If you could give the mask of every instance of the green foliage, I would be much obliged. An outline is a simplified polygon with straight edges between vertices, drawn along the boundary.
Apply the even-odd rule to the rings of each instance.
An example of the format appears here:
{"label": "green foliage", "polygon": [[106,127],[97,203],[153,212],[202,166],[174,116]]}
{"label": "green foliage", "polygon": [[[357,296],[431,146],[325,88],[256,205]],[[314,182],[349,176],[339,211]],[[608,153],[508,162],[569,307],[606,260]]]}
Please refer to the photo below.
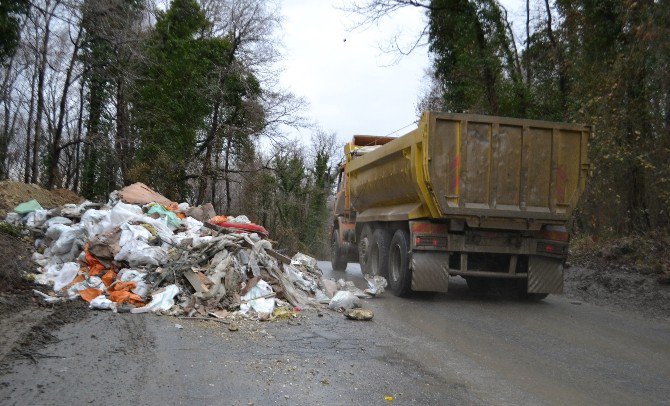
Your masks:
{"label": "green foliage", "polygon": [[27,14],[30,8],[30,2],[27,0],[2,0],[0,3],[0,62],[2,62],[8,57],[14,54],[15,49],[19,43],[20,37],[20,20],[21,16]]}
{"label": "green foliage", "polygon": [[514,116],[523,113],[524,100],[523,87],[519,86],[520,77],[511,52],[511,42],[500,7],[495,0],[434,0],[431,5],[429,38],[431,51],[435,58],[435,73],[443,86],[445,107],[448,111],[506,115]]}
{"label": "green foliage", "polygon": [[136,180],[150,184],[170,198],[178,200],[187,196],[186,173],[187,167],[193,157],[197,132],[203,128],[205,118],[212,112],[212,100],[206,96],[217,83],[216,68],[227,64],[230,45],[227,40],[215,38],[205,38],[201,34],[209,26],[205,16],[195,0],[174,0],[167,12],[159,14],[154,32],[146,47],[147,63],[142,67],[143,75],[138,82],[134,103],[134,116],[141,143],[131,176]]}
{"label": "green foliage", "polygon": [[21,235],[21,229],[17,227],[3,221],[1,222],[0,223],[0,234],[4,234],[9,235],[15,237],[20,237]]}

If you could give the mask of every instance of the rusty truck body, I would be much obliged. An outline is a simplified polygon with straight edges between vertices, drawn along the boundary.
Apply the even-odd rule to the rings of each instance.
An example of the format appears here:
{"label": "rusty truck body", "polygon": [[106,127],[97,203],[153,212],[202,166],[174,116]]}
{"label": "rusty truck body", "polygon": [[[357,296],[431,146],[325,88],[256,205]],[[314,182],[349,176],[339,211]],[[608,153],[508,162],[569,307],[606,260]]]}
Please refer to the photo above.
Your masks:
{"label": "rusty truck body", "polygon": [[586,149],[593,129],[586,125],[476,115],[427,112],[422,114],[417,128],[401,137],[355,136],[345,147],[345,161],[340,168],[331,232],[331,258],[334,269],[344,269],[348,262],[359,262],[364,273],[386,275],[392,292],[401,296],[413,291],[448,291],[449,276],[462,276],[475,291],[494,285],[510,289],[522,298],[541,299],[550,293],[562,293],[564,264],[567,253],[569,235],[565,227],[584,189],[590,166]]}

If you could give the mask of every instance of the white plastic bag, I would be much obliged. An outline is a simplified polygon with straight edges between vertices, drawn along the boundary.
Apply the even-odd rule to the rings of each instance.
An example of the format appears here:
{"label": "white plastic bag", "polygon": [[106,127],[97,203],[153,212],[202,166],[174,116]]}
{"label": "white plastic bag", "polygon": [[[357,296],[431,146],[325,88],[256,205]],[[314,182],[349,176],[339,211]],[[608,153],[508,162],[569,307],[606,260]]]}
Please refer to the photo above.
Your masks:
{"label": "white plastic bag", "polygon": [[167,262],[168,258],[167,252],[163,248],[155,246],[149,246],[146,242],[138,240],[131,240],[125,244],[114,258],[115,261],[127,261],[131,267],[145,266],[150,265],[159,266]]}
{"label": "white plastic bag", "polygon": [[263,280],[259,280],[257,284],[252,288],[245,295],[241,297],[242,303],[240,306],[240,313],[246,314],[251,309],[252,309],[259,313],[272,313],[275,306],[275,298],[263,298],[273,292],[272,288],[268,283]]}
{"label": "white plastic bag", "polygon": [[71,283],[75,278],[79,271],[80,267],[77,263],[69,262],[64,264],[57,273],[54,279],[54,286],[53,288],[56,293]]}
{"label": "white plastic bag", "polygon": [[140,225],[131,225],[126,223],[121,226],[121,233],[120,237],[119,244],[122,247],[127,243],[132,240],[138,240],[148,242],[152,235],[150,231],[146,228]]}
{"label": "white plastic bag", "polygon": [[83,227],[88,237],[92,237],[99,234],[102,234],[110,224],[109,215],[110,217],[110,212],[108,210],[104,210],[88,209],[82,216],[79,224]]}
{"label": "white plastic bag", "polygon": [[115,303],[108,299],[107,299],[105,295],[101,295],[91,300],[89,307],[91,309],[108,310],[112,310],[116,307]]}
{"label": "white plastic bag", "polygon": [[179,293],[179,289],[177,285],[173,284],[164,288],[164,290],[160,292],[156,293],[152,293],[152,299],[150,303],[145,306],[131,309],[131,313],[141,313],[162,311],[166,311],[170,309],[175,304],[174,297]]}
{"label": "white plastic bag", "polygon": [[45,236],[53,241],[59,240],[58,239],[62,233],[66,231],[71,230],[71,227],[67,225],[63,224],[55,223],[57,224],[50,225],[47,230],[45,234]]}
{"label": "white plastic bag", "polygon": [[58,217],[53,217],[46,221],[45,225],[47,228],[53,225],[54,224],[61,224],[66,225],[68,226],[72,224],[72,220],[69,219],[65,217],[57,216]]}
{"label": "white plastic bag", "polygon": [[44,209],[39,209],[29,213],[26,217],[26,227],[31,228],[41,228],[47,220],[47,215],[48,211]]}
{"label": "white plastic bag", "polygon": [[79,226],[73,226],[68,229],[63,231],[59,236],[57,240],[51,245],[50,250],[51,255],[63,255],[71,252],[74,244],[76,240],[82,238],[85,231]]}
{"label": "white plastic bag", "polygon": [[345,290],[341,290],[336,292],[329,304],[329,308],[334,310],[345,309],[350,309],[356,307],[360,307],[360,300],[352,292]]}

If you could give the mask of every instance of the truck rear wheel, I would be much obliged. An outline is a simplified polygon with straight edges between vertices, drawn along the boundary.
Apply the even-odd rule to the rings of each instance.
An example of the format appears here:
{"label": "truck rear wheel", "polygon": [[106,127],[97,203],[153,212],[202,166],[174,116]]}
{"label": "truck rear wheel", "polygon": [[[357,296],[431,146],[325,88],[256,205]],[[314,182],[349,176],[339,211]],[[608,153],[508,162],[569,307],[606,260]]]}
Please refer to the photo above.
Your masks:
{"label": "truck rear wheel", "polygon": [[372,236],[372,230],[369,224],[365,224],[362,230],[358,241],[358,245],[359,263],[363,274],[370,274],[370,265],[369,260],[371,244]]}
{"label": "truck rear wheel", "polygon": [[376,229],[372,235],[368,259],[367,268],[369,274],[375,276],[379,275],[386,277],[388,273],[389,249],[389,232],[385,229]]}
{"label": "truck rear wheel", "polygon": [[339,230],[334,230],[332,234],[331,241],[331,263],[333,270],[342,271],[346,270],[347,264],[347,260],[345,255],[343,255],[341,247],[339,241]]}
{"label": "truck rear wheel", "polygon": [[411,278],[410,263],[409,240],[408,233],[403,230],[397,230],[394,234],[390,244],[389,253],[389,269],[388,280],[391,291],[398,296],[407,296],[411,291]]}

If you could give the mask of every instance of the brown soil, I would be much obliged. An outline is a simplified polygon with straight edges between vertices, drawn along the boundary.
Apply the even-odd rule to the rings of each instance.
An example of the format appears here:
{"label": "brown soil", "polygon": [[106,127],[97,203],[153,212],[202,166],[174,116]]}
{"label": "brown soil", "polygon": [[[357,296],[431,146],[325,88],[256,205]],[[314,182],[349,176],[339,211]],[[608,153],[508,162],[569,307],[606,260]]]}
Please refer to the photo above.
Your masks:
{"label": "brown soil", "polygon": [[30,259],[32,251],[31,246],[27,241],[0,232],[0,340],[3,344],[0,348],[0,373],[5,372],[6,363],[9,359],[19,357],[29,358],[33,362],[42,355],[37,350],[46,344],[56,340],[54,333],[61,325],[81,319],[88,313],[85,303],[81,301],[69,302],[52,306],[41,303],[33,294],[32,290],[41,288],[21,278],[24,272],[32,270],[35,266]]}
{"label": "brown soil", "polygon": [[670,268],[670,242],[668,236],[660,235],[643,237],[627,237],[595,242],[588,237],[577,239],[571,244],[570,267],[565,270],[565,292],[567,296],[591,303],[635,311],[649,316],[670,319],[670,288],[666,276]]}
{"label": "brown soil", "polygon": [[43,208],[52,208],[69,203],[81,203],[84,199],[72,191],[65,189],[60,189],[50,190],[44,189],[37,185],[6,180],[0,182],[0,217],[4,217],[8,211],[10,211],[20,203],[34,199],[38,201]]}
{"label": "brown soil", "polygon": [[[11,292],[17,290],[25,290],[31,285],[22,279],[22,273],[32,271],[35,265],[31,262],[32,249],[31,245],[25,240],[0,232],[0,292]],[[0,303],[0,313],[3,306]]]}

